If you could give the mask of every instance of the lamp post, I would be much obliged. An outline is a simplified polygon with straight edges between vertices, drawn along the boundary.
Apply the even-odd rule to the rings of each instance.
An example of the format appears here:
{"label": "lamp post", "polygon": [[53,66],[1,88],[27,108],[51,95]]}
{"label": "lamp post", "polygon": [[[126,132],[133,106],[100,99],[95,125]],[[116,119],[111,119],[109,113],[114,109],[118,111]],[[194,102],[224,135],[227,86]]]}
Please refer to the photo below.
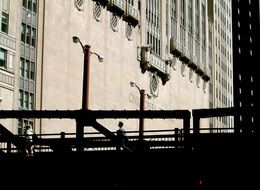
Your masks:
{"label": "lamp post", "polygon": [[[80,43],[81,46],[84,54],[84,59],[83,74],[83,78],[82,97],[82,110],[89,110],[89,84],[90,66],[90,56],[91,54],[95,54],[98,58],[100,62],[103,62],[104,58],[104,57],[94,52],[91,52],[90,50],[91,46],[89,45],[83,45],[79,38],[80,37],[74,36],[72,38],[74,43]],[[77,124],[76,133],[76,137],[80,143],[81,141],[84,137],[84,123],[80,122],[81,123]],[[82,147],[79,146],[79,151],[82,151]]]}
{"label": "lamp post", "polygon": [[[138,90],[140,94],[140,111],[144,111],[145,95],[147,95],[147,96],[150,100],[152,96],[149,94],[145,94],[145,90],[140,88],[135,82],[131,81],[130,84],[131,87],[136,87]],[[144,124],[144,119],[145,118],[141,117],[139,119],[139,140],[141,141],[143,140]]]}

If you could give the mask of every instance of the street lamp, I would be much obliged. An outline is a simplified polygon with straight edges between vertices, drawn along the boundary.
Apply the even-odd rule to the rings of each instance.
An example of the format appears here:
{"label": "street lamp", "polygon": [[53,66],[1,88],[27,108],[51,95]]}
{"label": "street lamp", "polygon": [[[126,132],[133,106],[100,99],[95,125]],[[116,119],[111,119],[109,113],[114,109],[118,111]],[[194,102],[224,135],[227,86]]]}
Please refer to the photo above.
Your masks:
{"label": "street lamp", "polygon": [[82,110],[89,110],[89,80],[90,62],[90,56],[91,54],[95,54],[98,58],[100,62],[103,62],[104,60],[104,56],[98,54],[94,52],[90,51],[91,46],[89,45],[83,45],[79,38],[80,37],[74,36],[72,38],[74,43],[80,43],[81,46],[84,54],[84,61],[83,76],[83,80],[82,97]]}
{"label": "street lamp", "polygon": [[[140,94],[140,111],[144,111],[145,95],[147,95],[148,99],[151,99],[152,97],[152,95],[150,94],[145,94],[145,90],[140,88],[135,82],[131,81],[130,84],[131,87],[136,87],[138,90]],[[141,117],[139,119],[139,140],[142,141],[143,139],[144,123],[144,119],[145,118]]]}
{"label": "street lamp", "polygon": [[[97,56],[100,62],[103,62],[104,60],[104,56],[102,56],[94,52],[90,51],[91,46],[89,45],[83,45],[79,37],[75,36],[72,37],[74,43],[80,43],[81,46],[84,54],[84,61],[83,74],[83,78],[82,97],[82,110],[89,110],[89,83],[90,59],[90,55],[93,54]],[[81,124],[77,124],[76,133],[76,137],[79,141],[80,143],[84,136],[84,124],[80,123]],[[82,147],[79,147],[79,150],[82,151]]]}

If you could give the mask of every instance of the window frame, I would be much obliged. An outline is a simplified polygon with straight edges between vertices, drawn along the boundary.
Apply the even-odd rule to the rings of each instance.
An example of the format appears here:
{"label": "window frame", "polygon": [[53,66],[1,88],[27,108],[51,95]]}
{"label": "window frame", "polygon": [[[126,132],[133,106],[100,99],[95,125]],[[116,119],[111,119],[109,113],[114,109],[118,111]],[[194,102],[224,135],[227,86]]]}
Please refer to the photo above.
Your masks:
{"label": "window frame", "polygon": [[[2,12],[1,19],[1,32],[3,32],[7,34],[8,34],[9,24],[9,14],[5,12]],[[4,23],[4,16],[5,18],[6,21]]]}
{"label": "window frame", "polygon": [[0,53],[3,53],[4,57],[4,59],[1,59],[1,55],[0,58],[0,68],[5,68],[6,70],[7,66],[7,50],[6,49],[0,48]]}

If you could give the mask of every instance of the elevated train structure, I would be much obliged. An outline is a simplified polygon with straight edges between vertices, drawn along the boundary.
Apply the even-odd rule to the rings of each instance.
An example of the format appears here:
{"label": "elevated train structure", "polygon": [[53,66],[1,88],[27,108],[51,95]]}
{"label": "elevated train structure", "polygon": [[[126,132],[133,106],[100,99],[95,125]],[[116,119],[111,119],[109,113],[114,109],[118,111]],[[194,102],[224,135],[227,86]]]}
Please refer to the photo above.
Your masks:
{"label": "elevated train structure", "polygon": [[[68,185],[75,187],[80,187],[84,184],[88,187],[118,189],[149,188],[157,189],[173,187],[177,189],[204,189],[235,188],[242,187],[250,189],[258,185],[255,173],[259,171],[259,141],[257,128],[244,132],[237,126],[228,129],[218,128],[208,129],[200,127],[200,119],[214,117],[249,115],[259,116],[259,107],[249,107],[245,108],[226,108],[195,110],[191,112],[187,110],[161,111],[140,111],[126,110],[118,111],[64,110],[0,111],[0,118],[22,118],[75,119],[77,125],[92,127],[99,133],[87,133],[82,136],[76,133],[72,134],[62,132],[58,134],[38,134],[33,143],[35,151],[33,156],[25,156],[24,151],[25,141],[23,136],[14,135],[3,126],[0,126],[0,162],[3,167],[1,174],[2,179],[7,179],[12,171],[21,176],[20,180],[25,179],[26,168],[36,173],[30,177],[36,181],[41,178],[45,178],[47,173],[52,183],[60,187]],[[179,129],[144,131],[144,135],[141,139],[137,131],[128,131],[129,141],[128,145],[132,150],[127,152],[120,149],[115,132],[109,131],[96,120],[106,118],[116,119],[121,118],[141,118],[173,118],[183,120],[183,127]]]}

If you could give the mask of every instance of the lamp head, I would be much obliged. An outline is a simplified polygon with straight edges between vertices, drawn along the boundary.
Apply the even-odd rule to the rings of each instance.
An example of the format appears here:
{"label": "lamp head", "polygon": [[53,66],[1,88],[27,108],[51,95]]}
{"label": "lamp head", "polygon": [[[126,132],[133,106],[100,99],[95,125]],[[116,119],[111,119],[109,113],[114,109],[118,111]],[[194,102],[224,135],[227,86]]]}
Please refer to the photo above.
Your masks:
{"label": "lamp head", "polygon": [[99,62],[104,62],[105,57],[103,55],[100,55],[98,56]]}
{"label": "lamp head", "polygon": [[73,43],[77,43],[81,41],[80,40],[79,37],[75,36],[73,36],[72,39],[73,39]]}
{"label": "lamp head", "polygon": [[137,84],[133,81],[131,81],[130,84],[131,87],[135,87],[136,85]]}
{"label": "lamp head", "polygon": [[153,95],[149,93],[150,94],[146,94],[148,98],[148,99],[152,99],[153,97]]}

